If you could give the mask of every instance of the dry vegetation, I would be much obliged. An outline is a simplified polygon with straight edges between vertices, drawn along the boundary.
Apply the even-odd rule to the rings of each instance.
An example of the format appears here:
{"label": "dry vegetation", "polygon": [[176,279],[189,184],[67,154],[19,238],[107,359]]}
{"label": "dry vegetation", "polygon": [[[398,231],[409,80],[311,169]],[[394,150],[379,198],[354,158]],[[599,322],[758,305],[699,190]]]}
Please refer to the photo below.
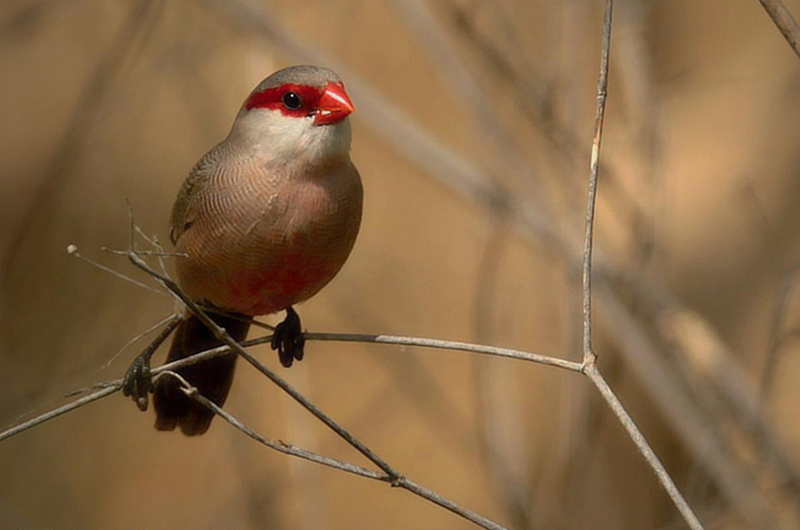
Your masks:
{"label": "dry vegetation", "polygon": [[[0,224],[0,424],[4,427],[62,404],[64,391],[120,376],[140,345],[105,365],[128,340],[173,312],[174,302],[79,262],[64,253],[69,243],[106,265],[136,276],[125,258],[102,253],[100,246],[126,247],[127,197],[143,230],[165,240],[168,213],[177,188],[194,161],[223,136],[245,93],[266,74],[285,64],[314,61],[340,71],[359,110],[354,117],[354,156],[366,186],[365,219],[354,254],[334,283],[299,309],[309,330],[399,334],[481,342],[581,361],[581,247],[603,14],[601,2],[482,1],[164,0],[10,0],[0,5],[0,115]],[[596,229],[594,335],[602,369],[707,529],[800,528],[800,424],[796,421],[800,291],[795,272],[800,264],[800,62],[757,2],[617,0]],[[387,460],[418,482],[509,528],[601,529],[686,527],[675,508],[589,381],[564,370],[469,354],[357,343],[311,342],[304,362],[285,372],[264,345],[250,351]],[[0,443],[0,528],[53,529],[473,528],[470,523],[404,492],[265,450],[219,419],[205,437],[189,439],[152,430],[152,416],[118,394]],[[349,447],[243,362],[226,409],[258,432],[333,457],[364,464]],[[800,1],[786,4],[797,15]]]}

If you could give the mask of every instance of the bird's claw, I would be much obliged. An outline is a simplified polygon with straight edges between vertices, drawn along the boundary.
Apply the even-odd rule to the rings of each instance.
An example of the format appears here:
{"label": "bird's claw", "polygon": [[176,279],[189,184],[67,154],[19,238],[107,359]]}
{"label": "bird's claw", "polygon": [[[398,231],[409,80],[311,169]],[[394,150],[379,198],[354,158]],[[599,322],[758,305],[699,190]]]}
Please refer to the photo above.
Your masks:
{"label": "bird's claw", "polygon": [[298,361],[303,360],[305,339],[301,326],[299,315],[290,307],[286,309],[287,314],[285,320],[276,326],[271,342],[271,346],[273,350],[277,350],[280,362],[284,367],[288,368],[292,366],[294,360]]}
{"label": "bird's claw", "polygon": [[146,411],[148,407],[148,393],[155,391],[150,366],[150,358],[144,355],[138,355],[126,372],[123,378],[122,387],[123,394],[130,397],[134,400],[141,411]]}

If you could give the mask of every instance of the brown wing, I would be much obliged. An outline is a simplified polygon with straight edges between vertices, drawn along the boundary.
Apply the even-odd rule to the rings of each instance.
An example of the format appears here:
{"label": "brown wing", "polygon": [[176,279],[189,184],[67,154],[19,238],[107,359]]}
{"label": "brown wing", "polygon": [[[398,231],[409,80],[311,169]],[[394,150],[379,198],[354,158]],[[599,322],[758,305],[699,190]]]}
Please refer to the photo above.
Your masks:
{"label": "brown wing", "polygon": [[222,159],[220,151],[221,143],[203,156],[192,169],[183,184],[174,203],[171,215],[169,230],[170,239],[174,246],[180,237],[194,221],[196,199],[201,195],[201,191],[211,178],[219,171]]}

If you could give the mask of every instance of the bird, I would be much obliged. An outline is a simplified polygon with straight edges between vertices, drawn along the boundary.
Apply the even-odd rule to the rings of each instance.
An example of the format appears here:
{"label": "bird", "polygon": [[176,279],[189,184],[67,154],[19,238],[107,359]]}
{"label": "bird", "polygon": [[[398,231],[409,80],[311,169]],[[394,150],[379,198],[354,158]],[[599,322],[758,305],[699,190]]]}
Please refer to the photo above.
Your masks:
{"label": "bird", "polygon": [[[351,135],[350,115],[355,108],[340,77],[329,68],[301,65],[280,69],[260,82],[244,101],[226,138],[205,154],[190,171],[175,199],[168,232],[177,254],[175,265],[178,286],[189,297],[207,309],[207,314],[237,342],[245,339],[254,317],[284,311],[287,317],[275,328],[271,346],[278,351],[280,363],[287,368],[304,357],[304,340],[300,319],[293,306],[314,296],[337,275],[353,249],[361,223],[363,200],[362,180],[350,157]],[[189,437],[207,432],[215,413],[183,393],[180,382],[175,377],[160,377],[153,383],[149,378],[149,356],[142,354],[126,373],[122,389],[147,409],[147,391],[153,391],[156,430],[169,431],[177,429]],[[176,370],[200,394],[222,407],[232,386],[237,355],[233,352]],[[166,361],[171,362],[223,344],[197,317],[187,312],[177,326]]]}

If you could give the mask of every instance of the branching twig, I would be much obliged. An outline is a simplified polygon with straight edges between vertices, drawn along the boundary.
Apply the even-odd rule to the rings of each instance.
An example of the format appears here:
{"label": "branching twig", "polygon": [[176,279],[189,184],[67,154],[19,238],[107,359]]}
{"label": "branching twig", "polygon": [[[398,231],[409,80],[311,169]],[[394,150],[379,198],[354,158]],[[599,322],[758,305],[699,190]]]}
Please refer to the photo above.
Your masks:
{"label": "branching twig", "polygon": [[[226,345],[208,350],[151,370],[154,375],[178,369],[234,350],[255,366],[258,370],[275,382],[336,432],[344,433],[343,437],[383,470],[387,477],[391,477],[393,485],[404,488],[485,528],[497,529],[501,527],[477,514],[461,507],[401,475],[311,403],[247,352],[244,347],[270,342],[271,337],[262,337],[237,344],[219,327],[213,330]],[[442,349],[449,349],[516,359],[559,368],[574,372],[581,371],[581,364],[556,358],[515,350],[465,343],[432,339],[383,335],[365,335],[322,333],[309,333],[306,338],[314,340],[361,342],[406,345]],[[47,421],[114,393],[121,388],[121,379],[104,383],[105,388],[0,433],[0,441],[4,440]],[[173,282],[152,269],[135,254],[130,255],[132,262],[155,277],[184,302],[189,302],[202,317],[214,324],[190,299],[186,298]],[[654,455],[642,438],[645,450]]]}
{"label": "branching twig", "polygon": [[148,273],[166,288],[177,298],[205,325],[214,333],[215,337],[246,360],[314,416],[383,471],[387,475],[387,479],[393,486],[405,489],[458,515],[488,530],[506,530],[502,526],[445,498],[405,477],[332,418],[325,413],[282,378],[259,361],[240,344],[229,335],[226,330],[215,323],[192,299],[185,295],[174,281],[154,270],[131,248],[128,257],[133,265]]}
{"label": "branching twig", "polygon": [[202,395],[182,377],[174,371],[166,370],[161,372],[162,376],[171,376],[180,380],[183,385],[182,391],[188,396],[211,410],[227,422],[259,443],[279,452],[363,477],[386,482],[390,482],[390,477],[383,473],[328,457],[296,447],[283,441],[274,441],[259,434],[244,424],[232,415]]}
{"label": "branching twig", "polygon": [[[13,426],[0,433],[0,442],[44,423],[66,413],[108,396],[121,389],[123,379],[117,379],[94,384],[92,387],[100,390],[35,417],[31,419]],[[165,371],[173,371],[209,359],[229,353],[231,349],[227,346],[219,346],[152,369],[151,373],[155,376]],[[245,341],[240,344],[246,347],[270,343],[271,335]],[[65,393],[66,397],[75,395],[85,390],[81,390]]]}
{"label": "branching twig", "polygon": [[[307,340],[390,344],[459,351],[502,357],[560,368],[574,372],[581,372],[581,364],[558,358],[503,348],[467,343],[425,338],[383,335],[346,334],[336,333],[305,333]],[[92,387],[104,390],[113,390],[109,393],[95,393],[75,401],[0,432],[0,441],[4,440],[56,417],[64,413],[92,402],[120,389],[123,380],[118,379],[97,383]],[[152,369],[151,374],[157,375],[165,371],[173,371],[209,359],[229,353],[233,349],[227,345],[222,345]],[[248,347],[271,343],[271,334],[241,342],[239,346]],[[67,397],[78,392],[68,392]]]}
{"label": "branching twig", "polygon": [[259,371],[277,385],[311,413],[385,472],[396,477],[400,477],[398,473],[381,458],[353,436],[326,414],[320,410],[286,381],[256,359],[228,334],[226,330],[218,325],[190,298],[184,293],[174,281],[153,269],[132,250],[128,256],[132,264],[143,271],[149,274],[165,287],[191,311],[205,325],[214,333],[216,339],[227,345],[230,349],[245,359]]}
{"label": "branching twig", "polygon": [[592,261],[594,226],[598,178],[598,166],[607,93],[610,45],[612,24],[613,0],[606,0],[605,8],[601,57],[601,66],[597,91],[597,102],[590,168],[589,188],[587,204],[583,268],[583,372],[594,384],[628,433],[637,448],[650,466],[689,526],[694,530],[702,530],[703,526],[677,488],[674,482],[632,419],[600,373],[596,365],[597,354],[592,348],[592,316],[591,312],[592,292]]}
{"label": "branching twig", "polygon": [[[273,12],[253,4],[240,1],[201,0],[228,17],[231,22],[304,62],[329,65],[348,79],[348,88],[359,103],[359,115],[389,144],[439,182],[463,198],[483,206],[488,210],[494,210],[500,199],[505,199],[510,220],[524,235],[545,245],[559,255],[571,266],[580,267],[581,257],[580,250],[568,233],[564,233],[535,205],[511,196],[505,189],[493,187],[489,171],[458,155],[417,123],[390,100],[384,97],[360,77],[334,58],[302,41],[284,27]],[[611,287],[617,280],[641,298],[649,300],[648,305],[661,304],[692,315],[706,323],[705,318],[668,293],[662,285],[648,277],[639,275],[631,276],[604,259],[601,252],[595,252],[593,274],[596,283]],[[597,298],[626,306],[617,289],[610,288],[596,294]],[[742,370],[737,359],[726,348],[725,353],[726,363],[720,366],[720,370]],[[645,332],[644,326],[638,323],[639,332]],[[643,381],[644,388],[648,388],[648,381]],[[618,336],[623,343],[627,337]],[[629,316],[634,315],[627,309]]]}
{"label": "branching twig", "polygon": [[167,295],[167,293],[131,278],[119,272],[82,255],[78,250],[77,246],[72,244],[67,247],[67,253],[72,256],[116,277],[150,291],[162,295]]}
{"label": "branching twig", "polygon": [[[332,340],[395,344],[464,351],[517,359],[583,373],[591,380],[628,432],[691,528],[702,529],[701,525],[645,439],[601,375],[595,363],[596,355],[592,347],[591,325],[593,228],[597,188],[598,167],[607,82],[612,0],[607,0],[605,18],[601,74],[598,86],[598,103],[593,144],[584,254],[584,347],[582,363],[515,350],[447,341],[379,335],[306,334],[309,340]],[[225,345],[155,369],[155,375],[234,350],[381,469],[382,473],[355,466],[349,471],[364,470],[363,476],[404,488],[486,528],[501,528],[496,524],[462,508],[405,478],[333,420],[317,408],[284,380],[254,358],[244,347],[270,341],[268,336],[239,344],[217,325],[190,299],[183,295],[172,280],[152,269],[132,246],[127,255],[136,266],[150,274],[166,287],[206,324]],[[453,186],[466,194],[490,203],[497,198],[496,190],[489,184],[483,172],[457,160],[420,148],[420,142],[425,143],[426,135],[416,136],[416,142],[408,139],[409,125],[396,128],[384,127],[390,131],[399,130],[406,138],[408,150],[421,149],[428,167],[440,170],[444,167],[453,166],[460,170],[450,179],[458,181]],[[113,381],[103,389],[0,433],[1,441],[65,413],[107,396],[120,389],[121,381]],[[515,203],[509,206],[516,222],[520,222],[531,232],[552,237],[563,254],[569,256],[569,242],[545,221],[540,222],[536,212],[524,205]],[[220,409],[213,411],[250,436],[271,447],[268,440],[248,429],[240,422]],[[310,460],[326,465],[336,462],[343,465],[352,465],[310,453]],[[302,457],[296,448],[286,453]],[[763,5],[781,3],[761,0]],[[403,121],[397,116],[391,116],[396,121]]]}
{"label": "branching twig", "polygon": [[126,349],[144,337],[148,335],[162,326],[170,322],[179,316],[174,314],[163,319],[144,331],[134,336],[121,347],[101,368],[102,369],[108,368],[112,364],[113,364]]}

